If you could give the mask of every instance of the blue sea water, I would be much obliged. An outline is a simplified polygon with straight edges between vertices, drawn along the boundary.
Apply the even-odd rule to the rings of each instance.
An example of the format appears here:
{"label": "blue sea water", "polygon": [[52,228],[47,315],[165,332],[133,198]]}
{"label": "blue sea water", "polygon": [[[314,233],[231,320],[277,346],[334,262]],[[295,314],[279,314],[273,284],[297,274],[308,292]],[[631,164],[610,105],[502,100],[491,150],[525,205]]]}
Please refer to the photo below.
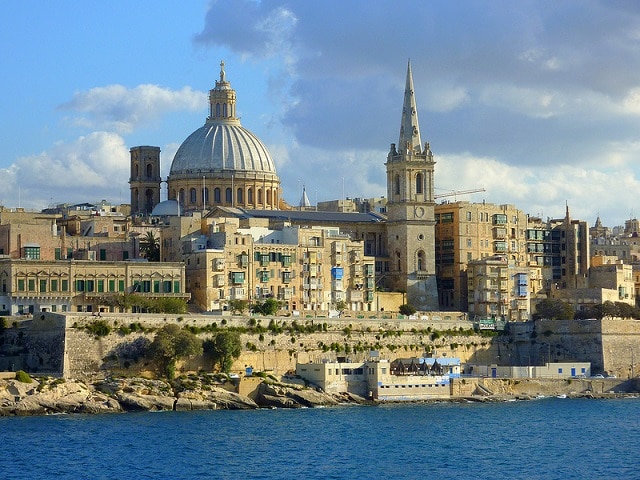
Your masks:
{"label": "blue sea water", "polygon": [[0,479],[7,479],[391,479],[640,479],[640,399],[591,400],[552,398],[526,402],[455,404],[451,403],[340,407],[315,409],[147,413],[0,418]]}

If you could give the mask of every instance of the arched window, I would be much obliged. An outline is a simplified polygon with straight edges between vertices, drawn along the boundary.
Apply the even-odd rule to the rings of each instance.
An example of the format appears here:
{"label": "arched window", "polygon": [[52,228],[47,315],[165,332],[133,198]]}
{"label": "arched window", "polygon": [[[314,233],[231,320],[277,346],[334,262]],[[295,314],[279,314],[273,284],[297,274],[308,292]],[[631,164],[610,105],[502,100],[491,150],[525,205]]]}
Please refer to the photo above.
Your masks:
{"label": "arched window", "polygon": [[225,192],[225,202],[230,204],[231,202],[232,204],[232,190],[231,188],[227,188]]}
{"label": "arched window", "polygon": [[227,103],[223,104],[223,117],[227,118],[227,104],[225,104]]}
{"label": "arched window", "polygon": [[396,253],[397,261],[397,270],[400,274],[402,271],[401,260],[401,256],[400,252],[397,251]]}
{"label": "arched window", "polygon": [[395,175],[394,180],[394,193],[397,195],[401,194],[400,193],[400,177],[399,175]]}
{"label": "arched window", "polygon": [[416,176],[416,187],[415,189],[417,194],[422,194],[423,192],[423,177],[422,173],[418,173]]}
{"label": "arched window", "polygon": [[133,166],[133,177],[136,178],[139,176],[139,167],[137,163],[136,162]]}
{"label": "arched window", "polygon": [[153,190],[149,189],[148,188],[145,192],[145,207],[146,213],[150,214],[152,212],[154,205],[154,199]]}
{"label": "arched window", "polygon": [[180,205],[184,205],[185,199],[185,193],[184,189],[180,189],[179,194],[179,198],[178,200]]}
{"label": "arched window", "polygon": [[243,192],[242,188],[238,188],[237,191],[237,197],[236,197],[238,205],[243,203]]}
{"label": "arched window", "polygon": [[220,104],[218,103],[216,103],[216,107],[215,112],[216,117],[219,117],[220,115]]}
{"label": "arched window", "polygon": [[203,201],[205,205],[209,202],[209,191],[207,187],[203,188],[202,195]]}
{"label": "arched window", "polygon": [[153,177],[153,166],[150,162],[146,167],[146,176],[149,178]]}
{"label": "arched window", "polygon": [[259,188],[257,194],[258,192],[257,202],[258,204],[262,204],[263,203],[262,196],[262,190],[260,189]]}
{"label": "arched window", "polygon": [[214,190],[214,202],[217,204],[221,203],[221,192],[220,188],[216,187]]}
{"label": "arched window", "polygon": [[190,191],[190,202],[191,204],[195,204],[197,199],[196,190],[195,188],[191,188]]}
{"label": "arched window", "polygon": [[247,191],[247,203],[249,204],[253,204],[253,192],[251,188],[250,187]]}
{"label": "arched window", "polygon": [[424,269],[424,253],[423,251],[419,251],[417,254],[417,270],[419,271],[423,271]]}
{"label": "arched window", "polygon": [[266,193],[267,197],[266,198],[266,202],[269,206],[271,203],[271,190],[268,189]]}

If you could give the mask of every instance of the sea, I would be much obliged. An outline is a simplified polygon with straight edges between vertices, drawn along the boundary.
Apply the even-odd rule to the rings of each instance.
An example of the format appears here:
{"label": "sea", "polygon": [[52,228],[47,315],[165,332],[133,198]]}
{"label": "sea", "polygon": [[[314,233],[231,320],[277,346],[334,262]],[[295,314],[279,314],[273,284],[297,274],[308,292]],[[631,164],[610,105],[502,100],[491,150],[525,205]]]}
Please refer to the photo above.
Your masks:
{"label": "sea", "polygon": [[422,403],[273,410],[137,413],[0,418],[0,479],[6,479],[420,479],[640,479],[640,398],[610,399],[546,399],[497,403]]}

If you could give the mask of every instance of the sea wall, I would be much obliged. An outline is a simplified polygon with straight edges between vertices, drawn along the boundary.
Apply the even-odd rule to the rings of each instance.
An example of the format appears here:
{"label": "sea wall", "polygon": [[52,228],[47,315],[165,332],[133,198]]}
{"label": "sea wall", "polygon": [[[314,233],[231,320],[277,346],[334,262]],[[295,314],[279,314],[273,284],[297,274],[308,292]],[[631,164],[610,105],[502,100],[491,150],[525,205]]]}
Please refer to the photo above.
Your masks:
{"label": "sea wall", "polygon": [[[146,346],[153,340],[156,330],[170,323],[191,327],[203,339],[210,337],[214,329],[233,327],[241,331],[242,353],[231,369],[239,373],[250,367],[259,371],[270,371],[277,375],[295,370],[296,363],[348,357],[354,361],[365,360],[370,350],[378,350],[383,358],[422,356],[427,352],[435,356],[458,357],[463,363],[509,365],[542,365],[549,361],[591,361],[592,373],[609,373],[625,379],[640,374],[640,321],[615,319],[593,320],[548,320],[511,324],[509,335],[494,336],[468,335],[473,324],[458,317],[430,316],[428,320],[352,318],[333,319],[317,318],[141,314],[104,314],[100,317],[88,314],[65,314],[46,312],[36,314],[33,319],[18,322],[17,327],[5,330],[0,358],[0,370],[23,369],[31,373],[93,380],[113,371],[134,374],[153,366],[145,365],[142,355]],[[108,335],[96,335],[86,328],[103,321],[111,331]],[[211,370],[199,359],[180,365],[185,370]],[[270,322],[279,328],[270,328]]]}
{"label": "sea wall", "polygon": [[[214,329],[234,327],[242,331],[241,340],[244,350],[233,366],[232,371],[243,372],[246,367],[281,374],[295,370],[296,361],[307,362],[346,355],[355,361],[367,358],[369,350],[377,350],[386,358],[421,356],[428,350],[435,356],[459,357],[462,361],[487,362],[496,356],[492,339],[484,336],[457,334],[463,329],[467,334],[472,327],[472,323],[462,320],[437,321],[393,319],[345,319],[276,317],[270,318],[241,316],[169,315],[137,314],[131,315],[103,314],[99,317],[88,314],[63,314],[47,312],[36,315],[21,327],[26,337],[34,335],[38,342],[33,342],[28,355],[39,359],[28,370],[32,373],[54,373],[65,377],[92,380],[104,376],[107,371],[145,368],[141,354],[153,338],[157,329],[170,323],[191,327],[203,340],[211,336]],[[186,370],[210,369],[212,365],[204,365],[199,358],[181,366]],[[110,328],[108,335],[97,335],[88,328],[102,322]],[[279,328],[267,329],[272,320]]]}

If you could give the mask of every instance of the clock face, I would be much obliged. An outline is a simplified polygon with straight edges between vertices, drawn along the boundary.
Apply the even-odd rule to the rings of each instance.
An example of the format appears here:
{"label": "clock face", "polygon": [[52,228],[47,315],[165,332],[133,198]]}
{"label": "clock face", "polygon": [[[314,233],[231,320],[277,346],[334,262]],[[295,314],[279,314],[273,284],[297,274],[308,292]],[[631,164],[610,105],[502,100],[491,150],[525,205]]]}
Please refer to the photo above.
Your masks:
{"label": "clock face", "polygon": [[414,209],[414,214],[416,218],[421,218],[423,217],[425,212],[424,208],[419,206]]}

